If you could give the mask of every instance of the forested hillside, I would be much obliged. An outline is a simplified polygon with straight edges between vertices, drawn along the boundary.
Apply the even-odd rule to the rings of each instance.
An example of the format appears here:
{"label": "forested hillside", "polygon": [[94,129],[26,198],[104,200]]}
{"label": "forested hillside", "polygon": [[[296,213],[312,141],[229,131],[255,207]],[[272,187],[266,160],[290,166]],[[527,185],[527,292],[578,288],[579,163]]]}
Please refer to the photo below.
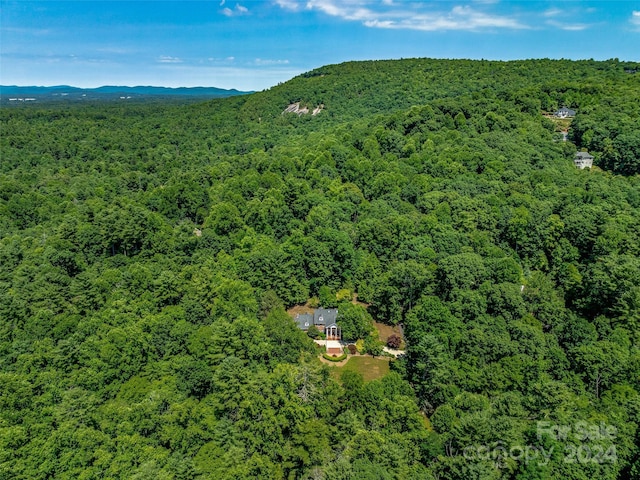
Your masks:
{"label": "forested hillside", "polygon": [[[635,65],[617,61],[454,61],[417,59],[379,62],[357,62],[320,68],[264,92],[195,104],[28,105],[0,109],[0,478],[263,479],[639,479],[640,471],[640,79]],[[355,293],[376,321],[404,327],[407,356],[392,363],[389,375],[366,383],[358,373],[345,372],[338,382],[319,361],[315,346],[284,310],[316,296],[326,306],[343,289]],[[561,123],[545,116],[563,105],[576,110],[566,142],[560,140]],[[576,151],[584,149],[595,156],[594,169],[578,170],[572,162]],[[296,101],[310,108],[325,105],[317,116],[281,113]]]}

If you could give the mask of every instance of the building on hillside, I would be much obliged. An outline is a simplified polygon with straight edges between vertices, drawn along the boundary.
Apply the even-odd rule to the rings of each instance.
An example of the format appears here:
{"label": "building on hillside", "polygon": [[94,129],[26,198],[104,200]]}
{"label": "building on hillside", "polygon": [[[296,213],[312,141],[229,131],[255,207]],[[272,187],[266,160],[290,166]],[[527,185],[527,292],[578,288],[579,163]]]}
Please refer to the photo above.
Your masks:
{"label": "building on hillside", "polygon": [[574,165],[578,168],[582,169],[587,168],[591,168],[593,164],[594,157],[587,152],[577,152],[574,158]]}
{"label": "building on hillside", "polygon": [[302,330],[307,331],[311,325],[314,325],[313,320],[313,314],[297,314],[295,317],[295,321],[298,327]]}
{"label": "building on hillside", "polygon": [[318,308],[311,314],[297,314],[294,319],[297,325],[301,330],[306,331],[313,325],[325,335],[328,340],[341,340],[341,331],[340,327],[337,323],[338,315],[338,309],[332,309]]}
{"label": "building on hillside", "polygon": [[341,340],[341,330],[337,323],[338,313],[338,309],[328,309],[320,308],[314,311],[314,323],[320,330],[321,326],[328,340]]}
{"label": "building on hillside", "polygon": [[568,108],[566,107],[562,107],[554,113],[554,117],[559,118],[571,118],[575,117],[576,113],[576,111]]}

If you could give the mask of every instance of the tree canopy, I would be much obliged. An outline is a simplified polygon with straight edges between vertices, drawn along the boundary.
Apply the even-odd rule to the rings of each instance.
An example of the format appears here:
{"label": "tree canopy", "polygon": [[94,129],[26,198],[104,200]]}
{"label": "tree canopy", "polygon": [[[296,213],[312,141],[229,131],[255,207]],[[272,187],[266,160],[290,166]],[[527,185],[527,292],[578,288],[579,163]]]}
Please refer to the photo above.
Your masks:
{"label": "tree canopy", "polygon": [[[470,479],[640,479],[640,188],[638,131],[640,83],[623,61],[528,60],[510,62],[412,59],[396,61],[357,62],[321,67],[264,92],[200,103],[132,103],[34,104],[0,107],[0,476],[18,479],[77,478]],[[339,307],[345,337],[366,338],[377,354],[382,345],[370,334],[373,320],[403,327],[406,353],[383,379],[367,382],[351,371],[336,380],[318,360],[314,343],[298,329],[286,310],[315,297],[322,306]],[[555,122],[545,115],[564,105],[576,110],[567,142],[559,141]],[[282,113],[292,102],[325,107],[317,116]],[[596,156],[594,169],[576,170],[572,159],[581,148]],[[357,292],[359,304],[346,303],[344,292]],[[547,462],[518,454],[547,453]]]}

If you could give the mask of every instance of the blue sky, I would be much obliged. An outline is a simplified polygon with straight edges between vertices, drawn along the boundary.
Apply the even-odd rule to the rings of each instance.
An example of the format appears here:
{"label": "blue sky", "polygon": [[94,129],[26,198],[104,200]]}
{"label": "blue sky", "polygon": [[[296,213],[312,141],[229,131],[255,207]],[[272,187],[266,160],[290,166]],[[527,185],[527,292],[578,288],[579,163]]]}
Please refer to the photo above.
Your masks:
{"label": "blue sky", "polygon": [[0,1],[0,85],[67,85],[86,87],[109,85],[212,86],[245,90],[261,90],[322,65],[352,60],[419,57],[490,59],[502,60],[532,58],[609,59],[640,61],[640,1],[550,1],[446,0],[424,1],[380,0],[266,0],[168,1]]}

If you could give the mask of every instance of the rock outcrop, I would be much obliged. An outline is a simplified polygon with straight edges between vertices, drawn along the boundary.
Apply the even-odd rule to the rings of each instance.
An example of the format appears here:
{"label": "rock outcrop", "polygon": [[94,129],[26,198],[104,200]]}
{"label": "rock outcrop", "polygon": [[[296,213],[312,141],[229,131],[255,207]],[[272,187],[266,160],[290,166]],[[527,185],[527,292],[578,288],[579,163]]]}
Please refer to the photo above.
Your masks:
{"label": "rock outcrop", "polygon": [[[301,106],[300,102],[290,104],[282,113],[284,114],[287,113],[293,113],[299,115],[304,115],[310,113],[309,107],[305,106]],[[315,107],[311,113],[312,117],[318,114],[324,109],[324,106],[325,105],[321,104]]]}

